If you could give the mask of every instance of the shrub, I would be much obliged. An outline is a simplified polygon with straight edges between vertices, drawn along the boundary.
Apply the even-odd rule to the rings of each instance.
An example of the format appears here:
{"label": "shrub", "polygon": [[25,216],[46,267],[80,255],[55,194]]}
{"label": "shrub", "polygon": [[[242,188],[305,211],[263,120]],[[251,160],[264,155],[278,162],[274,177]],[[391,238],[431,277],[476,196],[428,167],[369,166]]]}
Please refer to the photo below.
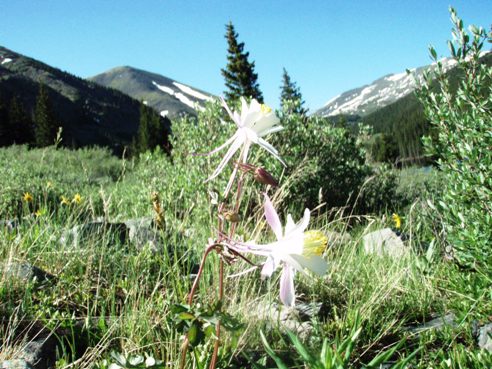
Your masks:
{"label": "shrub", "polygon": [[[456,15],[455,11],[451,8],[451,17],[454,24],[453,34],[454,41],[449,42],[451,53],[463,75],[455,93],[450,87],[450,83],[445,77],[443,68],[434,49],[429,50],[438,67],[435,76],[428,76],[418,91],[418,96],[424,106],[426,115],[436,130],[434,141],[427,137],[425,144],[428,153],[438,156],[438,164],[445,178],[441,200],[438,205],[438,209],[442,214],[447,235],[447,241],[454,246],[456,259],[467,266],[482,267],[490,273],[490,267],[492,260],[492,137],[492,96],[491,92],[492,80],[492,67],[480,62],[481,51],[485,40],[492,41],[492,34],[487,35],[483,28],[471,26],[468,33],[463,27],[463,22]],[[431,83],[432,77],[436,77],[437,84]]]}

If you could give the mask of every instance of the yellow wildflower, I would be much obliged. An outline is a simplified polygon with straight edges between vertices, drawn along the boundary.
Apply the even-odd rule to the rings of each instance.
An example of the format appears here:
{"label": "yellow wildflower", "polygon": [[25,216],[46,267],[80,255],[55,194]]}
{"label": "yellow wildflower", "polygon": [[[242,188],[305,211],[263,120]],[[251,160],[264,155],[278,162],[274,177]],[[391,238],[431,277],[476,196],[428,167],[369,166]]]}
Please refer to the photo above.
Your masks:
{"label": "yellow wildflower", "polygon": [[26,202],[31,202],[33,201],[33,197],[29,192],[25,192],[23,195],[23,200]]}
{"label": "yellow wildflower", "polygon": [[70,201],[67,197],[62,195],[60,198],[61,202],[61,205],[68,205],[66,206],[70,205]]}
{"label": "yellow wildflower", "polygon": [[392,219],[395,224],[395,228],[398,229],[402,228],[401,227],[401,219],[398,214],[394,213],[392,215]]}
{"label": "yellow wildflower", "polygon": [[74,203],[79,204],[81,203],[83,199],[79,193],[76,193],[73,198],[72,201]]}

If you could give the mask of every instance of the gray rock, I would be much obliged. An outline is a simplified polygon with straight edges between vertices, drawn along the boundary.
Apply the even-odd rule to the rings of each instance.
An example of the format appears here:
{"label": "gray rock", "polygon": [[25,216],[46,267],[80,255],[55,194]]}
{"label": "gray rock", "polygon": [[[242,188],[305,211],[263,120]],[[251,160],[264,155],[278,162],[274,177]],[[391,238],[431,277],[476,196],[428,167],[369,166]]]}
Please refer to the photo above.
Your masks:
{"label": "gray rock", "polygon": [[28,362],[22,359],[15,359],[11,360],[7,360],[2,362],[0,362],[0,369],[34,369]]}
{"label": "gray rock", "polygon": [[163,247],[160,247],[160,235],[159,231],[155,227],[153,219],[150,217],[144,217],[142,218],[131,219],[124,222],[128,230],[129,241],[139,250],[145,247],[149,247],[154,253],[159,251]]}
{"label": "gray rock", "polygon": [[365,252],[369,254],[374,254],[380,256],[386,255],[395,259],[403,257],[409,253],[410,248],[404,244],[402,240],[394,231],[389,228],[378,230],[365,235],[363,238],[363,244]]}
{"label": "gray rock", "polygon": [[348,232],[346,232],[342,233],[334,231],[323,231],[327,237],[328,241],[327,243],[328,247],[332,247],[343,246],[351,242],[352,238]]}
{"label": "gray rock", "polygon": [[408,327],[407,330],[412,333],[420,333],[424,331],[432,329],[437,330],[441,330],[446,327],[453,327],[453,328],[457,326],[456,317],[453,313],[449,313],[444,316],[433,319],[421,325]]}
{"label": "gray rock", "polygon": [[27,343],[23,348],[20,358],[24,360],[28,363],[35,369],[44,369],[52,367],[55,363],[56,359],[56,349],[57,341],[53,336],[49,335],[44,337],[40,337]]}
{"label": "gray rock", "polygon": [[321,303],[310,303],[308,304],[300,303],[291,308],[276,303],[270,304],[264,302],[256,303],[250,310],[250,318],[264,320],[269,324],[276,324],[280,329],[293,331],[296,334],[302,339],[307,338],[312,331],[312,325],[310,321],[313,317],[318,316],[321,308]]}
{"label": "gray rock", "polygon": [[42,283],[54,280],[55,278],[54,276],[31,264],[27,262],[17,262],[12,261],[5,263],[0,263],[0,272],[5,276],[11,279],[21,282],[25,283],[34,280],[39,283]]}
{"label": "gray rock", "polygon": [[19,223],[18,221],[14,219],[13,220],[7,219],[9,220],[0,220],[0,231],[1,229],[5,229],[9,232],[12,232],[18,227]]}
{"label": "gray rock", "polygon": [[64,230],[60,238],[60,243],[67,247],[79,248],[92,239],[103,239],[110,245],[125,243],[128,233],[127,226],[123,223],[113,223],[100,221],[96,221],[74,226],[73,228]]}
{"label": "gray rock", "polygon": [[480,348],[492,353],[492,323],[488,323],[479,329],[478,344]]}

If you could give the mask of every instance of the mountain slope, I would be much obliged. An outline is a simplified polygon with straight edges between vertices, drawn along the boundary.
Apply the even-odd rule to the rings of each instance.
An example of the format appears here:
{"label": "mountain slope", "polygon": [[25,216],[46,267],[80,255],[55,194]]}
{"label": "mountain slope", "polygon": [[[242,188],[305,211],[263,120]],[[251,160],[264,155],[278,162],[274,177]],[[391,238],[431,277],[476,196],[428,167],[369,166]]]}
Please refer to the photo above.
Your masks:
{"label": "mountain slope", "polygon": [[171,118],[184,114],[196,115],[196,111],[202,109],[205,102],[212,99],[213,95],[207,93],[175,81],[161,75],[130,67],[126,66],[115,68],[90,78],[89,80],[104,86],[116,89],[136,99],[143,101],[156,110],[163,116],[168,116]]}
{"label": "mountain slope", "polygon": [[[29,115],[33,116],[40,82],[46,85],[58,119],[63,129],[63,142],[67,145],[75,147],[91,145],[98,145],[107,146],[118,152],[130,144],[138,129],[140,116],[140,102],[118,91],[104,87],[62,71],[34,59],[22,55],[0,46],[0,102],[7,102],[13,97],[17,97]],[[171,122],[163,117],[160,123],[169,129]],[[164,136],[163,141],[168,139]]]}
{"label": "mountain slope", "polygon": [[[410,75],[405,72],[394,74],[390,74],[376,80],[369,85],[364,86],[347,91],[331,99],[321,108],[315,112],[315,115],[328,116],[334,116],[342,114],[364,116],[369,114],[391,104],[416,90],[414,78],[421,78],[425,70],[435,69],[435,64],[430,65],[412,69]],[[450,58],[446,58],[441,61],[445,70],[449,70],[456,65],[456,61]]]}

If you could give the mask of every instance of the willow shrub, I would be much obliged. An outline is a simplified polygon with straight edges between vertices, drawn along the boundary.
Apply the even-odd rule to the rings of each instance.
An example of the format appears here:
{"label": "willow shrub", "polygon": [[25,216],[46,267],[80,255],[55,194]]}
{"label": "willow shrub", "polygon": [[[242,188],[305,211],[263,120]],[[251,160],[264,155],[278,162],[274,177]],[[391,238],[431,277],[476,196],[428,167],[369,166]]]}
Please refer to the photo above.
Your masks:
{"label": "willow shrub", "polygon": [[438,165],[444,176],[442,196],[436,205],[436,211],[440,213],[444,223],[447,242],[453,246],[456,259],[462,264],[490,272],[492,257],[492,98],[491,90],[492,82],[492,67],[483,62],[483,58],[490,58],[490,54],[484,56],[481,52],[485,41],[492,42],[492,34],[487,35],[485,29],[470,26],[468,31],[464,29],[462,20],[457,17],[455,11],[451,8],[451,18],[454,25],[453,32],[453,40],[448,43],[452,56],[462,74],[457,89],[451,88],[442,65],[437,59],[437,54],[433,48],[430,49],[431,56],[437,64],[435,75],[427,75],[418,92],[418,96],[424,107],[426,115],[436,131],[435,137],[425,139],[427,152],[438,156]]}

